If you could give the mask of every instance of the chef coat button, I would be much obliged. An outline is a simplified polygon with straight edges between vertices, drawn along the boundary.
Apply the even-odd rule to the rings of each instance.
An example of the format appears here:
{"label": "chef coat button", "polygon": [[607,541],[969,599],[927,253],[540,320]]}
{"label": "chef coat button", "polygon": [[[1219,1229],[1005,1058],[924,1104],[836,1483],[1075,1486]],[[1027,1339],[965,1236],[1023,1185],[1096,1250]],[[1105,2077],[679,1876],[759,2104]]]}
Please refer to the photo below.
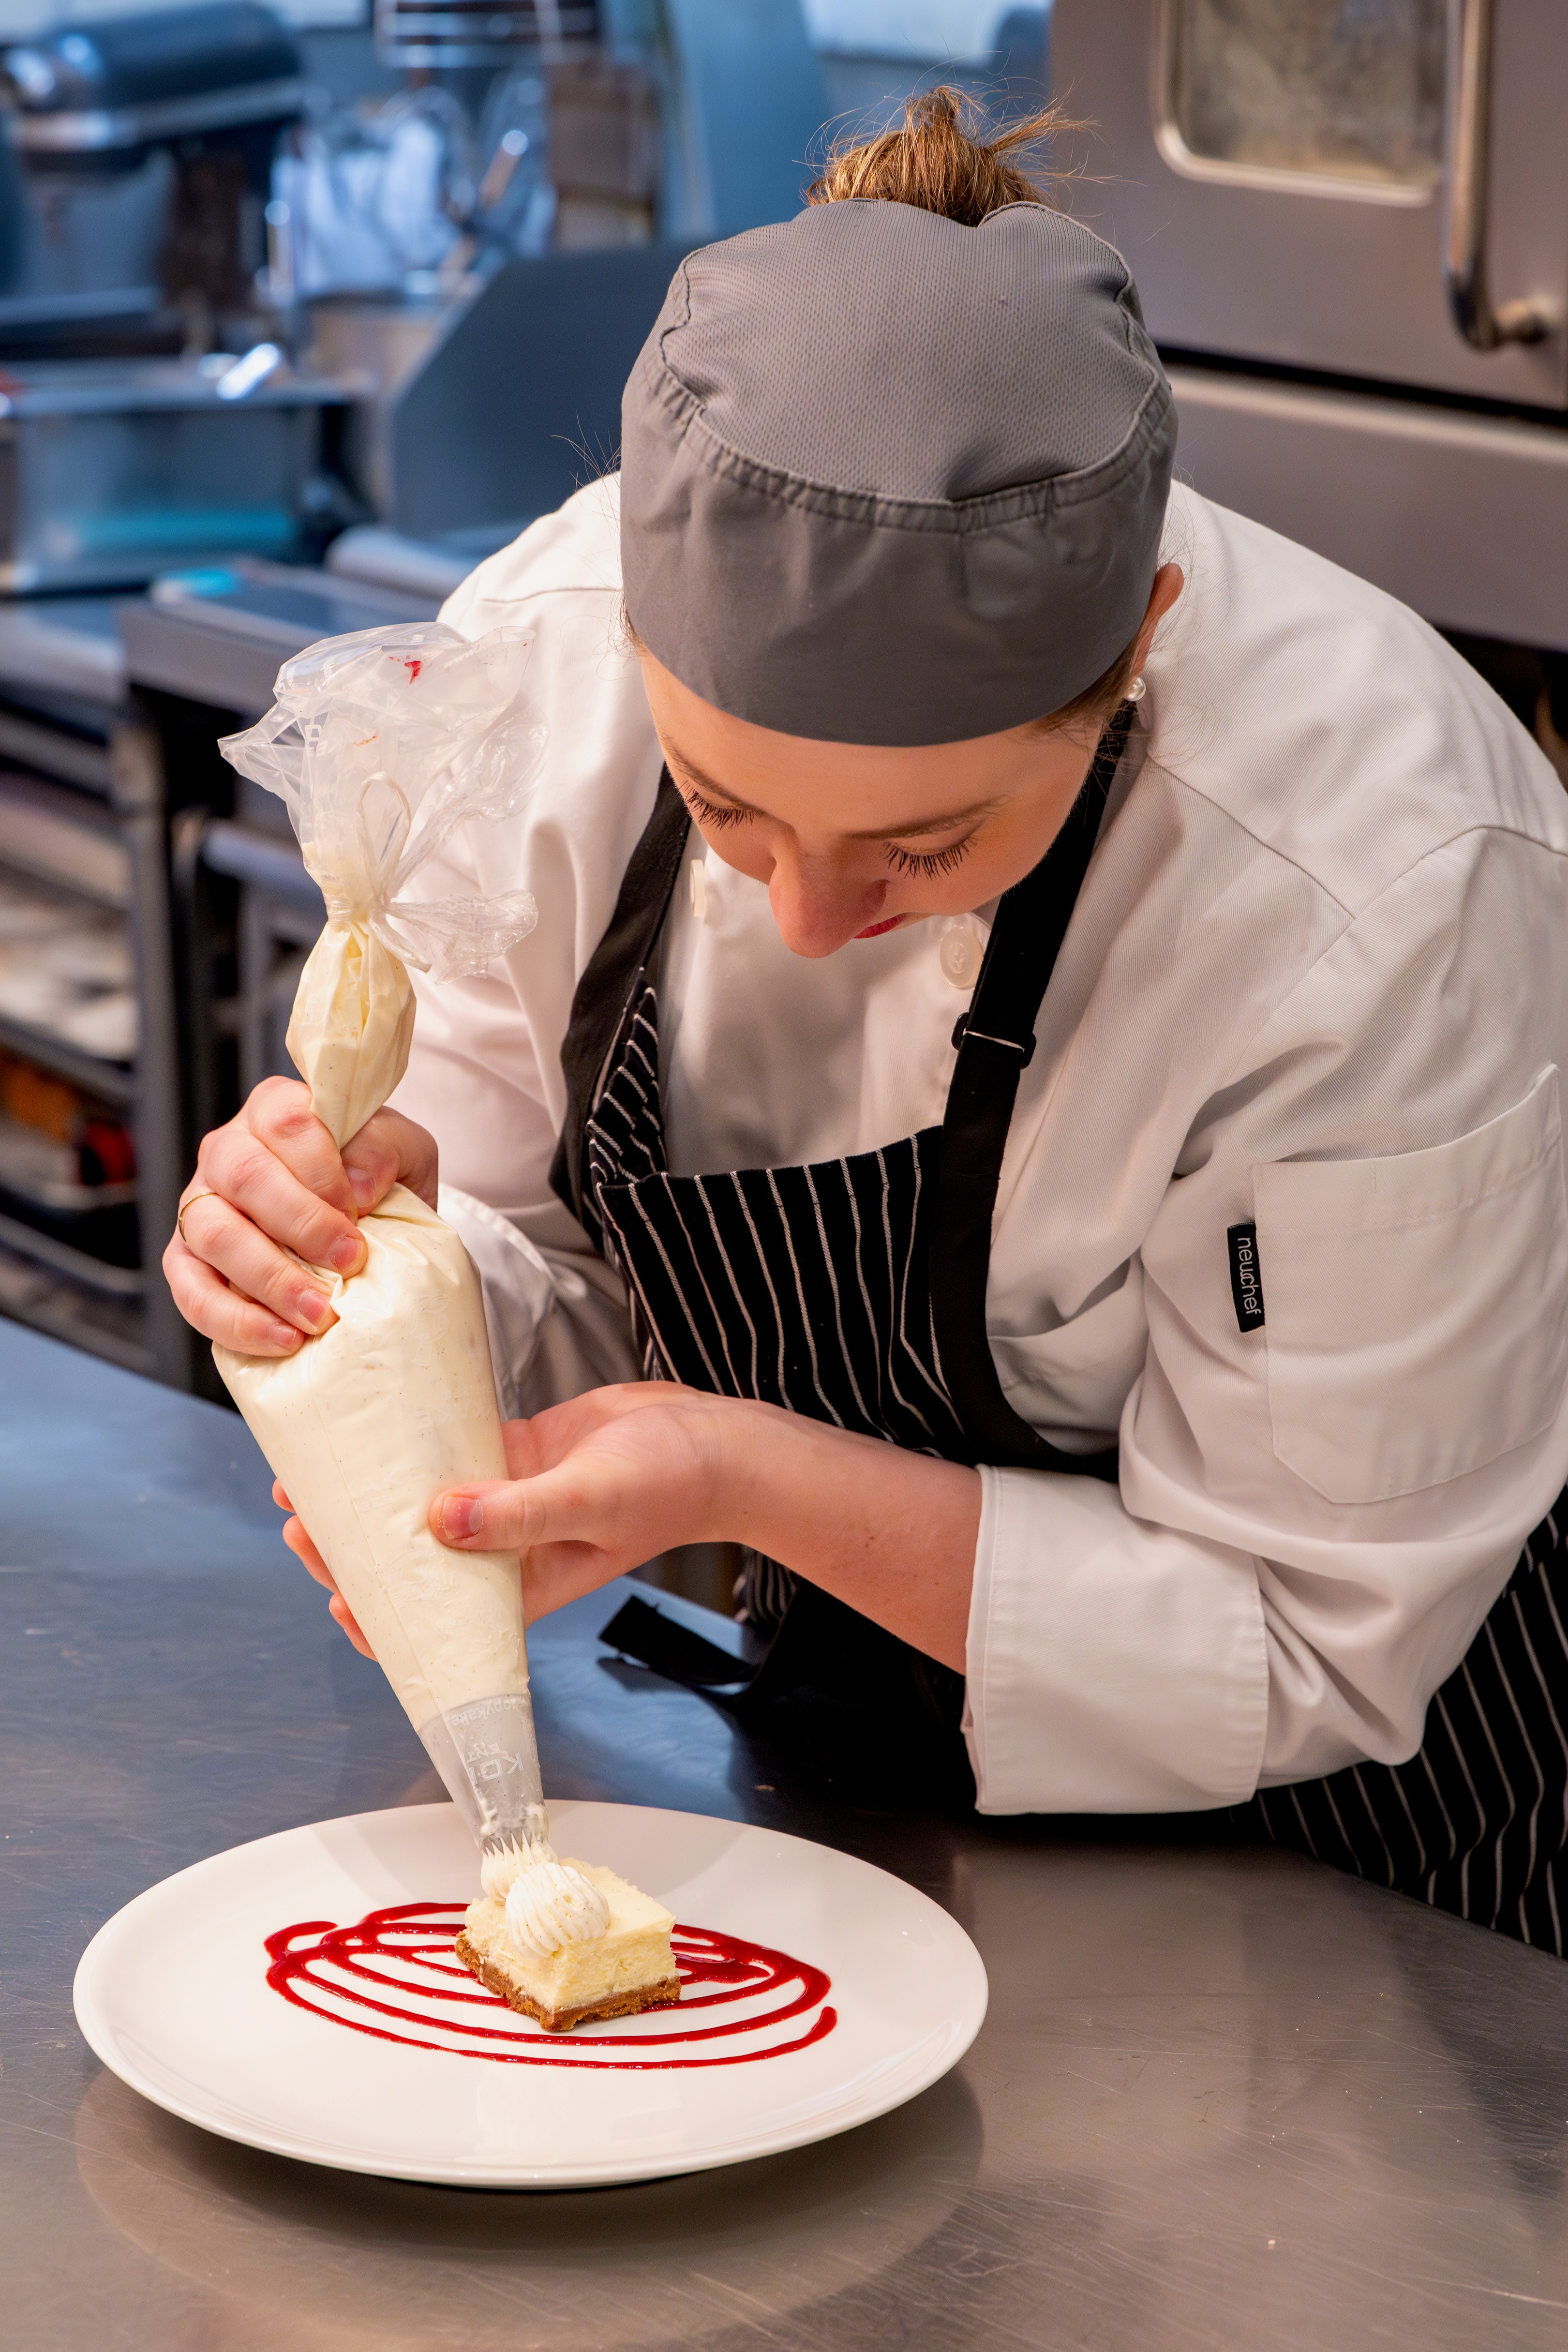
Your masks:
{"label": "chef coat button", "polygon": [[974,930],[965,924],[956,924],[942,934],[938,948],[938,962],[944,976],[954,987],[964,990],[972,988],[979,973],[984,953],[982,943]]}

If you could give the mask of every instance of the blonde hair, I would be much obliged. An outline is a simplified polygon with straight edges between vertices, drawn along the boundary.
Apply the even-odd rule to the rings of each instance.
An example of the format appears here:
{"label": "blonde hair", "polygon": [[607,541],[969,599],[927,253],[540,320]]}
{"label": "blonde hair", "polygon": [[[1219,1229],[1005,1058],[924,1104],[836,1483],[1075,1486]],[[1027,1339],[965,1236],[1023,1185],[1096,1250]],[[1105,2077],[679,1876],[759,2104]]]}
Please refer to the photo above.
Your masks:
{"label": "blonde hair", "polygon": [[[1008,204],[1045,202],[1050,185],[1065,175],[1048,167],[1043,152],[1058,133],[1082,129],[1054,105],[994,129],[980,104],[959,89],[943,85],[909,99],[900,125],[869,140],[839,139],[830,150],[823,170],[806,193],[809,205],[855,198],[898,202],[928,210],[967,226],[975,226]],[[1031,166],[1012,159],[1033,158]]]}

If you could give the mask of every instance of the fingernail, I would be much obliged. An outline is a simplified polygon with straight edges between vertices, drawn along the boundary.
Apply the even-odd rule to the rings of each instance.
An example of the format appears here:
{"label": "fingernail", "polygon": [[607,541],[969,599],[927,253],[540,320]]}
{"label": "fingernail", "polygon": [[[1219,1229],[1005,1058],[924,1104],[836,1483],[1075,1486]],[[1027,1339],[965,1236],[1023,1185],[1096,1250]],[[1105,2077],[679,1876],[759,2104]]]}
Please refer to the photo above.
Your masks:
{"label": "fingernail", "polygon": [[451,1541],[477,1536],[484,1525],[484,1506],[479,1498],[455,1495],[447,1497],[442,1507],[442,1532]]}
{"label": "fingernail", "polygon": [[315,1330],[319,1328],[331,1310],[328,1301],[319,1291],[302,1291],[298,1299],[298,1310],[303,1319]]}
{"label": "fingernail", "polygon": [[348,1276],[358,1268],[365,1253],[365,1244],[359,1233],[349,1233],[340,1237],[333,1245],[329,1254],[329,1263],[341,1274]]}
{"label": "fingernail", "polygon": [[361,1210],[369,1208],[372,1204],[374,1194],[374,1180],[370,1171],[362,1169],[351,1168],[347,1171],[351,1190],[357,1203]]}

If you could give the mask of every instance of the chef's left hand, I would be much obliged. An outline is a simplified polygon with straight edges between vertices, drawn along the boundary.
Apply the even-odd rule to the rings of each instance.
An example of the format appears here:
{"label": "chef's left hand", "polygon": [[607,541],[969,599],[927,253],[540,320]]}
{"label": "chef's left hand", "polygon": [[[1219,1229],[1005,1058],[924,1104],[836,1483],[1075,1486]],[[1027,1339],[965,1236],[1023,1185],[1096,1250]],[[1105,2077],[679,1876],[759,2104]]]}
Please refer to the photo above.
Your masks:
{"label": "chef's left hand", "polygon": [[431,1529],[454,1549],[519,1550],[523,1559],[525,1613],[529,1622],[679,1544],[728,1540],[754,1546],[942,1660],[962,1669],[981,1498],[977,1473],[750,1401],[728,1399],[661,1381],[602,1388],[505,1428],[509,1480],[446,1489],[431,1505]]}
{"label": "chef's left hand", "polygon": [[[503,1429],[508,1464],[516,1481],[449,1490],[432,1504],[430,1525],[442,1541],[458,1549],[521,1552],[525,1619],[528,1623],[678,1542],[704,1539],[696,1533],[668,1533],[673,1526],[695,1528],[704,1522],[704,1498],[719,1486],[726,1442],[737,1438],[737,1412],[768,1411],[660,1383],[603,1389]],[[283,1531],[284,1542],[330,1595],[329,1612],[363,1655],[374,1654],[298,1516],[289,1516]],[[541,1530],[544,1513],[578,1519],[585,1512],[605,1540],[549,1540]],[[282,1482],[274,1481],[273,1496],[280,1509],[293,1513]],[[552,1470],[565,1475],[549,1482],[538,1474]]]}

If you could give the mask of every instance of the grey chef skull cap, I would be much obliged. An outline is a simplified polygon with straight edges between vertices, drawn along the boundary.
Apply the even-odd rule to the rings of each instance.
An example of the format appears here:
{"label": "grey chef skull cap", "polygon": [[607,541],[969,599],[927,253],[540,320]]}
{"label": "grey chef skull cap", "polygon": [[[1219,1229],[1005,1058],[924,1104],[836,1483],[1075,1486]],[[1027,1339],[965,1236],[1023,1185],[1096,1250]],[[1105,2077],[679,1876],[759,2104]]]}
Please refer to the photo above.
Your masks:
{"label": "grey chef skull cap", "polygon": [[728,714],[795,737],[893,746],[957,740],[1004,730],[1059,709],[1093,684],[1136,636],[1155,577],[1175,447],[1174,403],[1123,258],[1074,220],[1040,204],[1010,204],[973,226],[895,201],[852,199],[821,205],[693,253],[681,264],[623,399],[622,520],[624,593],[632,626],[651,652],[693,692]]}

